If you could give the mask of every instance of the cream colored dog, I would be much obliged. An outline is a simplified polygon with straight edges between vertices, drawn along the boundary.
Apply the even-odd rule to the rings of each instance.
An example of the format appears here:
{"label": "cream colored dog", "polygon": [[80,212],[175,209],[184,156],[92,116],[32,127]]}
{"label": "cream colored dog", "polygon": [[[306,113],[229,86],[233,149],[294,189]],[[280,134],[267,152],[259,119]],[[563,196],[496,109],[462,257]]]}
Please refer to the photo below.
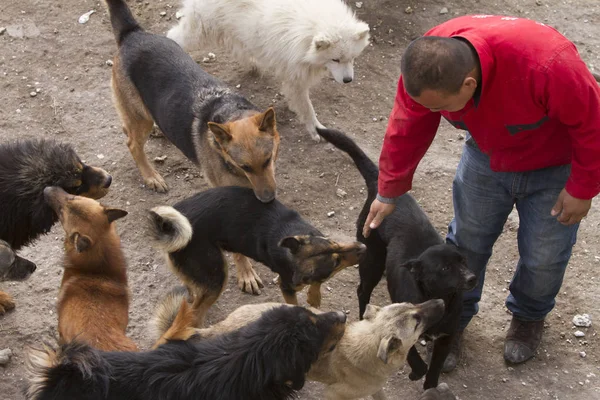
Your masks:
{"label": "cream colored dog", "polygon": [[[389,376],[397,371],[405,362],[409,349],[415,344],[422,333],[441,318],[444,312],[444,302],[440,300],[431,300],[424,303],[413,305],[409,303],[393,304],[383,307],[368,304],[363,320],[347,324],[343,337],[334,349],[326,349],[307,374],[307,380],[322,382],[326,385],[324,399],[329,400],[350,400],[371,396],[376,400],[386,400],[382,388]],[[290,305],[279,303],[261,303],[242,306],[235,310],[224,320],[208,328],[194,330],[200,339],[213,337],[239,328],[259,318],[262,313],[275,307],[285,307]],[[323,312],[315,309],[310,309],[316,313]]]}

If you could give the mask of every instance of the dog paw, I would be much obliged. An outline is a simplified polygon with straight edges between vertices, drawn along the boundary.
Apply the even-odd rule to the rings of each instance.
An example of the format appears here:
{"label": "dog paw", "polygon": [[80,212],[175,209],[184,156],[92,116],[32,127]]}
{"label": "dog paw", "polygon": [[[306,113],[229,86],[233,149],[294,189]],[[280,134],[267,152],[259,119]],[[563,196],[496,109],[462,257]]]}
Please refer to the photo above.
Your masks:
{"label": "dog paw", "polygon": [[426,374],[427,370],[425,368],[425,371],[411,371],[410,375],[409,373],[409,378],[411,381],[415,381],[419,380]]}
{"label": "dog paw", "polygon": [[11,296],[9,294],[2,292],[0,292],[0,315],[15,308],[15,303]]}
{"label": "dog paw", "polygon": [[167,192],[168,188],[164,180],[160,175],[156,174],[156,175],[144,179],[144,182],[146,186],[150,189],[160,193],[164,193]]}
{"label": "dog paw", "polygon": [[247,270],[238,271],[238,286],[243,292],[251,294],[260,295],[261,293],[260,287],[261,288],[265,287],[261,279],[252,267]]}

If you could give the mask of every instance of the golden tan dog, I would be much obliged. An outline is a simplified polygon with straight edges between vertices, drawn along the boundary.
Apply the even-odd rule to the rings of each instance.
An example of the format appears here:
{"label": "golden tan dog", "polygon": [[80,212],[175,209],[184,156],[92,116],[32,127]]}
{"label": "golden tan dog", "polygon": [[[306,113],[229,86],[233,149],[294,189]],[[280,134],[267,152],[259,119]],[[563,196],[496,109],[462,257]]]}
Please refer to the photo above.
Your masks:
{"label": "golden tan dog", "polygon": [[48,187],[43,191],[46,201],[58,215],[65,232],[65,268],[58,298],[58,329],[61,342],[66,343],[76,340],[85,342],[98,349],[109,351],[136,351],[137,347],[133,341],[125,335],[128,322],[129,292],[126,273],[126,261],[123,254],[114,221],[127,215],[126,211],[105,207],[95,200],[78,196],[70,195],[59,187]]}

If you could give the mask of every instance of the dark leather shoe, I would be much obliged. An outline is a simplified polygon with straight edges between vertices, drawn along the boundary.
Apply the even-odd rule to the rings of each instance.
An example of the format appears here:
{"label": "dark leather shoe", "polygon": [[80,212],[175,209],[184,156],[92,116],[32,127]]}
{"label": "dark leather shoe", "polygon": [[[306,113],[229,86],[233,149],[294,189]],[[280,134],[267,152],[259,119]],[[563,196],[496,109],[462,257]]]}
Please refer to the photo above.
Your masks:
{"label": "dark leather shoe", "polygon": [[447,357],[443,365],[442,370],[443,373],[447,373],[453,371],[456,367],[460,359],[462,353],[462,349],[463,331],[458,331],[454,338],[452,343],[450,352]]}
{"label": "dark leather shoe", "polygon": [[506,338],[504,350],[504,357],[507,362],[513,364],[519,364],[528,360],[533,356],[541,341],[544,324],[544,320],[536,321],[525,321],[519,320],[513,317]]}

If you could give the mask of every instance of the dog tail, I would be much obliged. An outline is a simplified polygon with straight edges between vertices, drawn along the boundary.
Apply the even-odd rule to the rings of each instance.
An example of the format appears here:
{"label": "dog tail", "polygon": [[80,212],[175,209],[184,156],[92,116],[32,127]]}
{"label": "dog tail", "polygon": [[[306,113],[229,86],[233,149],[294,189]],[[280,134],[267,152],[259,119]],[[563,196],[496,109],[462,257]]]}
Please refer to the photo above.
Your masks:
{"label": "dog tail", "polygon": [[186,340],[196,333],[195,329],[197,324],[197,317],[193,306],[189,304],[187,300],[188,292],[186,288],[182,286],[177,286],[170,291],[161,301],[156,308],[151,322],[155,335],[159,339],[154,343],[153,349],[170,340]]}
{"label": "dog tail", "polygon": [[105,0],[107,4],[109,11],[112,28],[118,45],[122,44],[121,43],[128,34],[135,31],[141,31],[142,29],[133,16],[130,9],[124,0]]}
{"label": "dog tail", "polygon": [[330,143],[339,149],[345,152],[351,157],[360,173],[363,177],[367,185],[369,197],[374,197],[377,192],[378,169],[375,164],[353,140],[345,134],[340,131],[332,129],[325,129],[317,128],[318,134]]}
{"label": "dog tail", "polygon": [[40,348],[30,348],[26,360],[26,367],[28,375],[28,384],[24,391],[26,399],[33,400],[66,398],[73,399],[81,395],[80,390],[84,389],[95,394],[100,398],[107,398],[109,386],[110,372],[110,366],[102,357],[99,352],[86,344],[79,342],[73,341],[56,349],[48,345],[44,345]]}
{"label": "dog tail", "polygon": [[150,210],[150,220],[149,224],[150,232],[150,238],[155,242],[155,246],[160,249],[169,253],[178,251],[186,247],[192,238],[193,232],[192,226],[187,218],[173,207],[167,206],[159,206]]}

